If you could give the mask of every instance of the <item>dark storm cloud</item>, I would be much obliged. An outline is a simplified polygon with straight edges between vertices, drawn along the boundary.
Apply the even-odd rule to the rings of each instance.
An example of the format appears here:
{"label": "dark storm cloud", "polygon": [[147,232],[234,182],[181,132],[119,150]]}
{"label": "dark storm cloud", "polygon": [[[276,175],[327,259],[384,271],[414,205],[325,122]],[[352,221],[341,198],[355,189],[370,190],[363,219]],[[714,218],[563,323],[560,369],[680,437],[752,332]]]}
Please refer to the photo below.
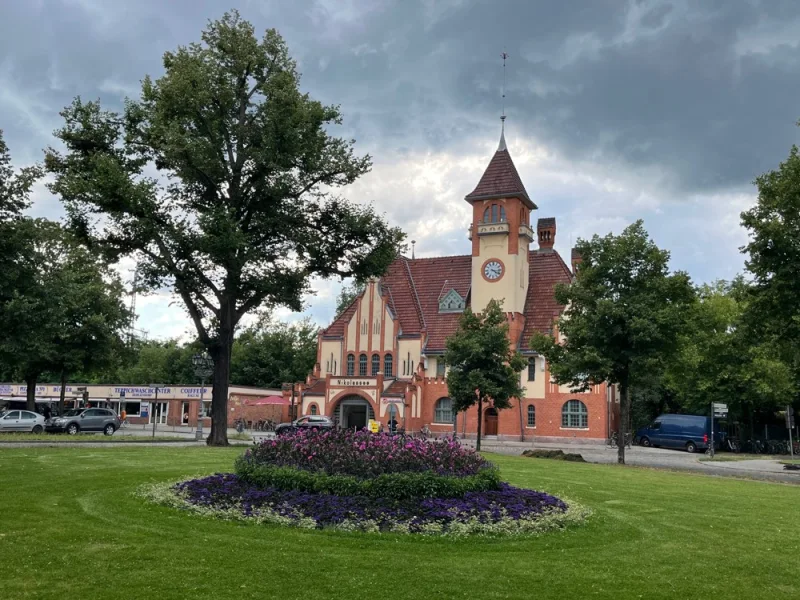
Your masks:
{"label": "dark storm cloud", "polygon": [[[724,0],[699,2],[592,0],[583,2],[353,1],[243,2],[238,9],[261,30],[274,25],[286,36],[304,74],[303,86],[325,102],[341,103],[347,119],[345,129],[373,153],[436,150],[466,152],[476,140],[496,136],[501,74],[499,53],[505,48],[510,55],[507,107],[510,127],[576,160],[591,158],[624,169],[655,168],[663,176],[662,184],[682,194],[742,185],[777,162],[797,136],[793,124],[800,113],[800,56],[798,46],[800,7],[797,2]],[[161,1],[113,2],[100,0],[8,1],[0,5],[0,68],[2,124],[14,149],[32,158],[49,140],[50,130],[58,124],[57,111],[78,93],[117,107],[124,95],[135,92],[144,73],[159,74],[162,51],[196,40],[207,19],[220,16],[230,2]]]}

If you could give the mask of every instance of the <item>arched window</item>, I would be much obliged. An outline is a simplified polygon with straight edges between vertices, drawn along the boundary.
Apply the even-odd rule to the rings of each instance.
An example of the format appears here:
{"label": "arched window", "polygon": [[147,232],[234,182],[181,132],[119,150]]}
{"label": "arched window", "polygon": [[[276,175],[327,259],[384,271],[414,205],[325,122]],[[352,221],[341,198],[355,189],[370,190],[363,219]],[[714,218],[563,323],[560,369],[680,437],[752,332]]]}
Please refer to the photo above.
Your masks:
{"label": "arched window", "polygon": [[373,354],[371,361],[371,372],[372,376],[377,375],[380,369],[380,356],[377,354]]}
{"label": "arched window", "polygon": [[454,422],[454,414],[452,404],[452,400],[448,397],[444,397],[437,400],[435,407],[434,422],[450,424]]}
{"label": "arched window", "polygon": [[317,415],[317,406],[314,404],[313,403],[310,407],[310,414],[313,415]]}
{"label": "arched window", "polygon": [[393,359],[391,354],[386,354],[384,358],[384,377],[393,377]]}
{"label": "arched window", "polygon": [[497,204],[493,204],[491,208],[491,222],[495,224],[498,220],[498,206]]}
{"label": "arched window", "polygon": [[506,220],[506,214],[505,210],[503,206],[500,206],[500,220],[501,222],[505,222]]}
{"label": "arched window", "polygon": [[489,222],[490,214],[490,209],[491,208],[487,207],[484,212],[483,217],[483,221],[484,223],[488,223]]}
{"label": "arched window", "polygon": [[361,354],[359,358],[359,376],[367,376],[367,354]]}
{"label": "arched window", "polygon": [[535,422],[535,406],[531,403],[527,408],[527,427],[535,427],[536,423]]}
{"label": "arched window", "polygon": [[566,402],[562,408],[562,428],[588,428],[588,412],[585,404],[579,400],[573,399]]}
{"label": "arched window", "polygon": [[346,375],[351,377],[354,376],[355,358],[353,354],[347,354],[347,366]]}

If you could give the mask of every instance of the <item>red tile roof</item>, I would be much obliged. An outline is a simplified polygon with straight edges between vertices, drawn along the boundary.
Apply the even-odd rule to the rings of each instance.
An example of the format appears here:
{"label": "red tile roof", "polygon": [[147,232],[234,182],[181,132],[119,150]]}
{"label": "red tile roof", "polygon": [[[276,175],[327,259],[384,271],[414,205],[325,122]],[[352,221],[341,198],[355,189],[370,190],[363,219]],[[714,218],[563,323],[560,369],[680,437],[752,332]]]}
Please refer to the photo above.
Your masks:
{"label": "red tile roof", "polygon": [[520,343],[520,350],[529,350],[529,342],[535,331],[546,333],[550,332],[553,321],[563,310],[564,306],[557,303],[554,293],[556,284],[571,282],[572,278],[571,272],[557,252],[553,251],[531,251],[529,257],[529,285],[525,308],[526,323]]}
{"label": "red tile roof", "polygon": [[[427,334],[426,351],[436,353],[444,350],[447,337],[456,331],[461,313],[439,313],[439,300],[452,288],[469,302],[472,257],[468,254],[446,257],[411,259],[401,256],[391,264],[386,275],[381,280],[381,293],[385,295],[393,313],[399,321],[402,335],[416,335]],[[565,308],[555,302],[554,291],[556,283],[570,283],[572,276],[570,270],[556,251],[529,251],[529,286],[524,313],[526,321],[519,349],[526,350],[534,331],[550,332],[553,319]],[[343,335],[347,322],[355,311],[355,304],[350,307],[325,331],[325,335]],[[314,393],[318,389],[314,383]]]}
{"label": "red tile roof", "polygon": [[529,209],[535,209],[536,205],[531,201],[525,189],[521,179],[510,156],[509,150],[497,150],[475,189],[464,198],[471,202],[477,200],[507,197],[516,197],[521,199]]}
{"label": "red tile roof", "polygon": [[326,379],[318,379],[320,380],[313,381],[310,385],[306,387],[304,394],[309,395],[324,395],[326,391]]}
{"label": "red tile roof", "polygon": [[406,387],[409,385],[409,381],[404,381],[399,379],[395,380],[384,390],[383,395],[388,396],[404,396]]}

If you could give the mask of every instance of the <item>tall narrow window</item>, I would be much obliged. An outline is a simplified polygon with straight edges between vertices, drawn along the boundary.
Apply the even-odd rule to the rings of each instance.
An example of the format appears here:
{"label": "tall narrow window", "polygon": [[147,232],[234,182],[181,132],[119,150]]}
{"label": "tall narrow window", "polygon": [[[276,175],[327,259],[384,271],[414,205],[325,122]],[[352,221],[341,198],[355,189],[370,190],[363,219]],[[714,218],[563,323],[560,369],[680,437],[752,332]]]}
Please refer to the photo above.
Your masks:
{"label": "tall narrow window", "polygon": [[484,223],[488,223],[490,218],[490,209],[487,207],[484,212],[483,217],[483,221]]}
{"label": "tall narrow window", "polygon": [[535,357],[528,357],[528,381],[535,381],[536,375],[536,361]]}
{"label": "tall narrow window", "polygon": [[393,377],[393,360],[391,354],[386,354],[384,358],[384,377]]}
{"label": "tall narrow window", "polygon": [[436,372],[436,377],[444,377],[446,369],[446,365],[445,361],[443,357],[437,357]]}
{"label": "tall narrow window", "polygon": [[372,376],[377,375],[380,369],[380,356],[377,354],[373,354],[371,361],[371,372]]}
{"label": "tall narrow window", "polygon": [[498,206],[497,204],[493,204],[491,208],[491,222],[495,224],[498,220]]}
{"label": "tall narrow window", "polygon": [[532,404],[527,407],[527,427],[531,428],[535,427],[535,406]]}
{"label": "tall narrow window", "polygon": [[346,375],[351,377],[354,375],[355,359],[354,354],[347,354],[347,368]]}
{"label": "tall narrow window", "polygon": [[506,214],[505,210],[503,206],[500,206],[500,220],[501,222],[505,222],[506,220]]}
{"label": "tall narrow window", "polygon": [[367,354],[361,354],[359,358],[359,376],[367,376]]}

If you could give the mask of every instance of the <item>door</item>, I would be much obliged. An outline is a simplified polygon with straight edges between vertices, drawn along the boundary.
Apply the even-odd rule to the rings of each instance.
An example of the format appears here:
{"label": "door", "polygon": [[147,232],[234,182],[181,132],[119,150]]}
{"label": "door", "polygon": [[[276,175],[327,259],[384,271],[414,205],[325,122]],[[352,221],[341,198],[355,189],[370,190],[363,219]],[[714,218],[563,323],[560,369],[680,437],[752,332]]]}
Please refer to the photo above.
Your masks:
{"label": "door", "polygon": [[31,432],[36,424],[38,415],[35,413],[28,411],[20,411],[20,429],[24,431]]}
{"label": "door", "polygon": [[156,403],[150,403],[150,422],[151,424],[155,421],[156,424],[167,424],[168,406],[168,402],[158,402]]}
{"label": "door", "polygon": [[0,431],[8,432],[13,431],[20,431],[20,410],[10,411],[4,416],[0,420]]}
{"label": "door", "polygon": [[488,408],[485,412],[484,436],[496,436],[498,429],[498,414],[496,408]]}
{"label": "door", "polygon": [[96,431],[102,428],[103,415],[103,411],[98,409],[88,409],[81,414],[80,421],[80,426],[83,431]]}

